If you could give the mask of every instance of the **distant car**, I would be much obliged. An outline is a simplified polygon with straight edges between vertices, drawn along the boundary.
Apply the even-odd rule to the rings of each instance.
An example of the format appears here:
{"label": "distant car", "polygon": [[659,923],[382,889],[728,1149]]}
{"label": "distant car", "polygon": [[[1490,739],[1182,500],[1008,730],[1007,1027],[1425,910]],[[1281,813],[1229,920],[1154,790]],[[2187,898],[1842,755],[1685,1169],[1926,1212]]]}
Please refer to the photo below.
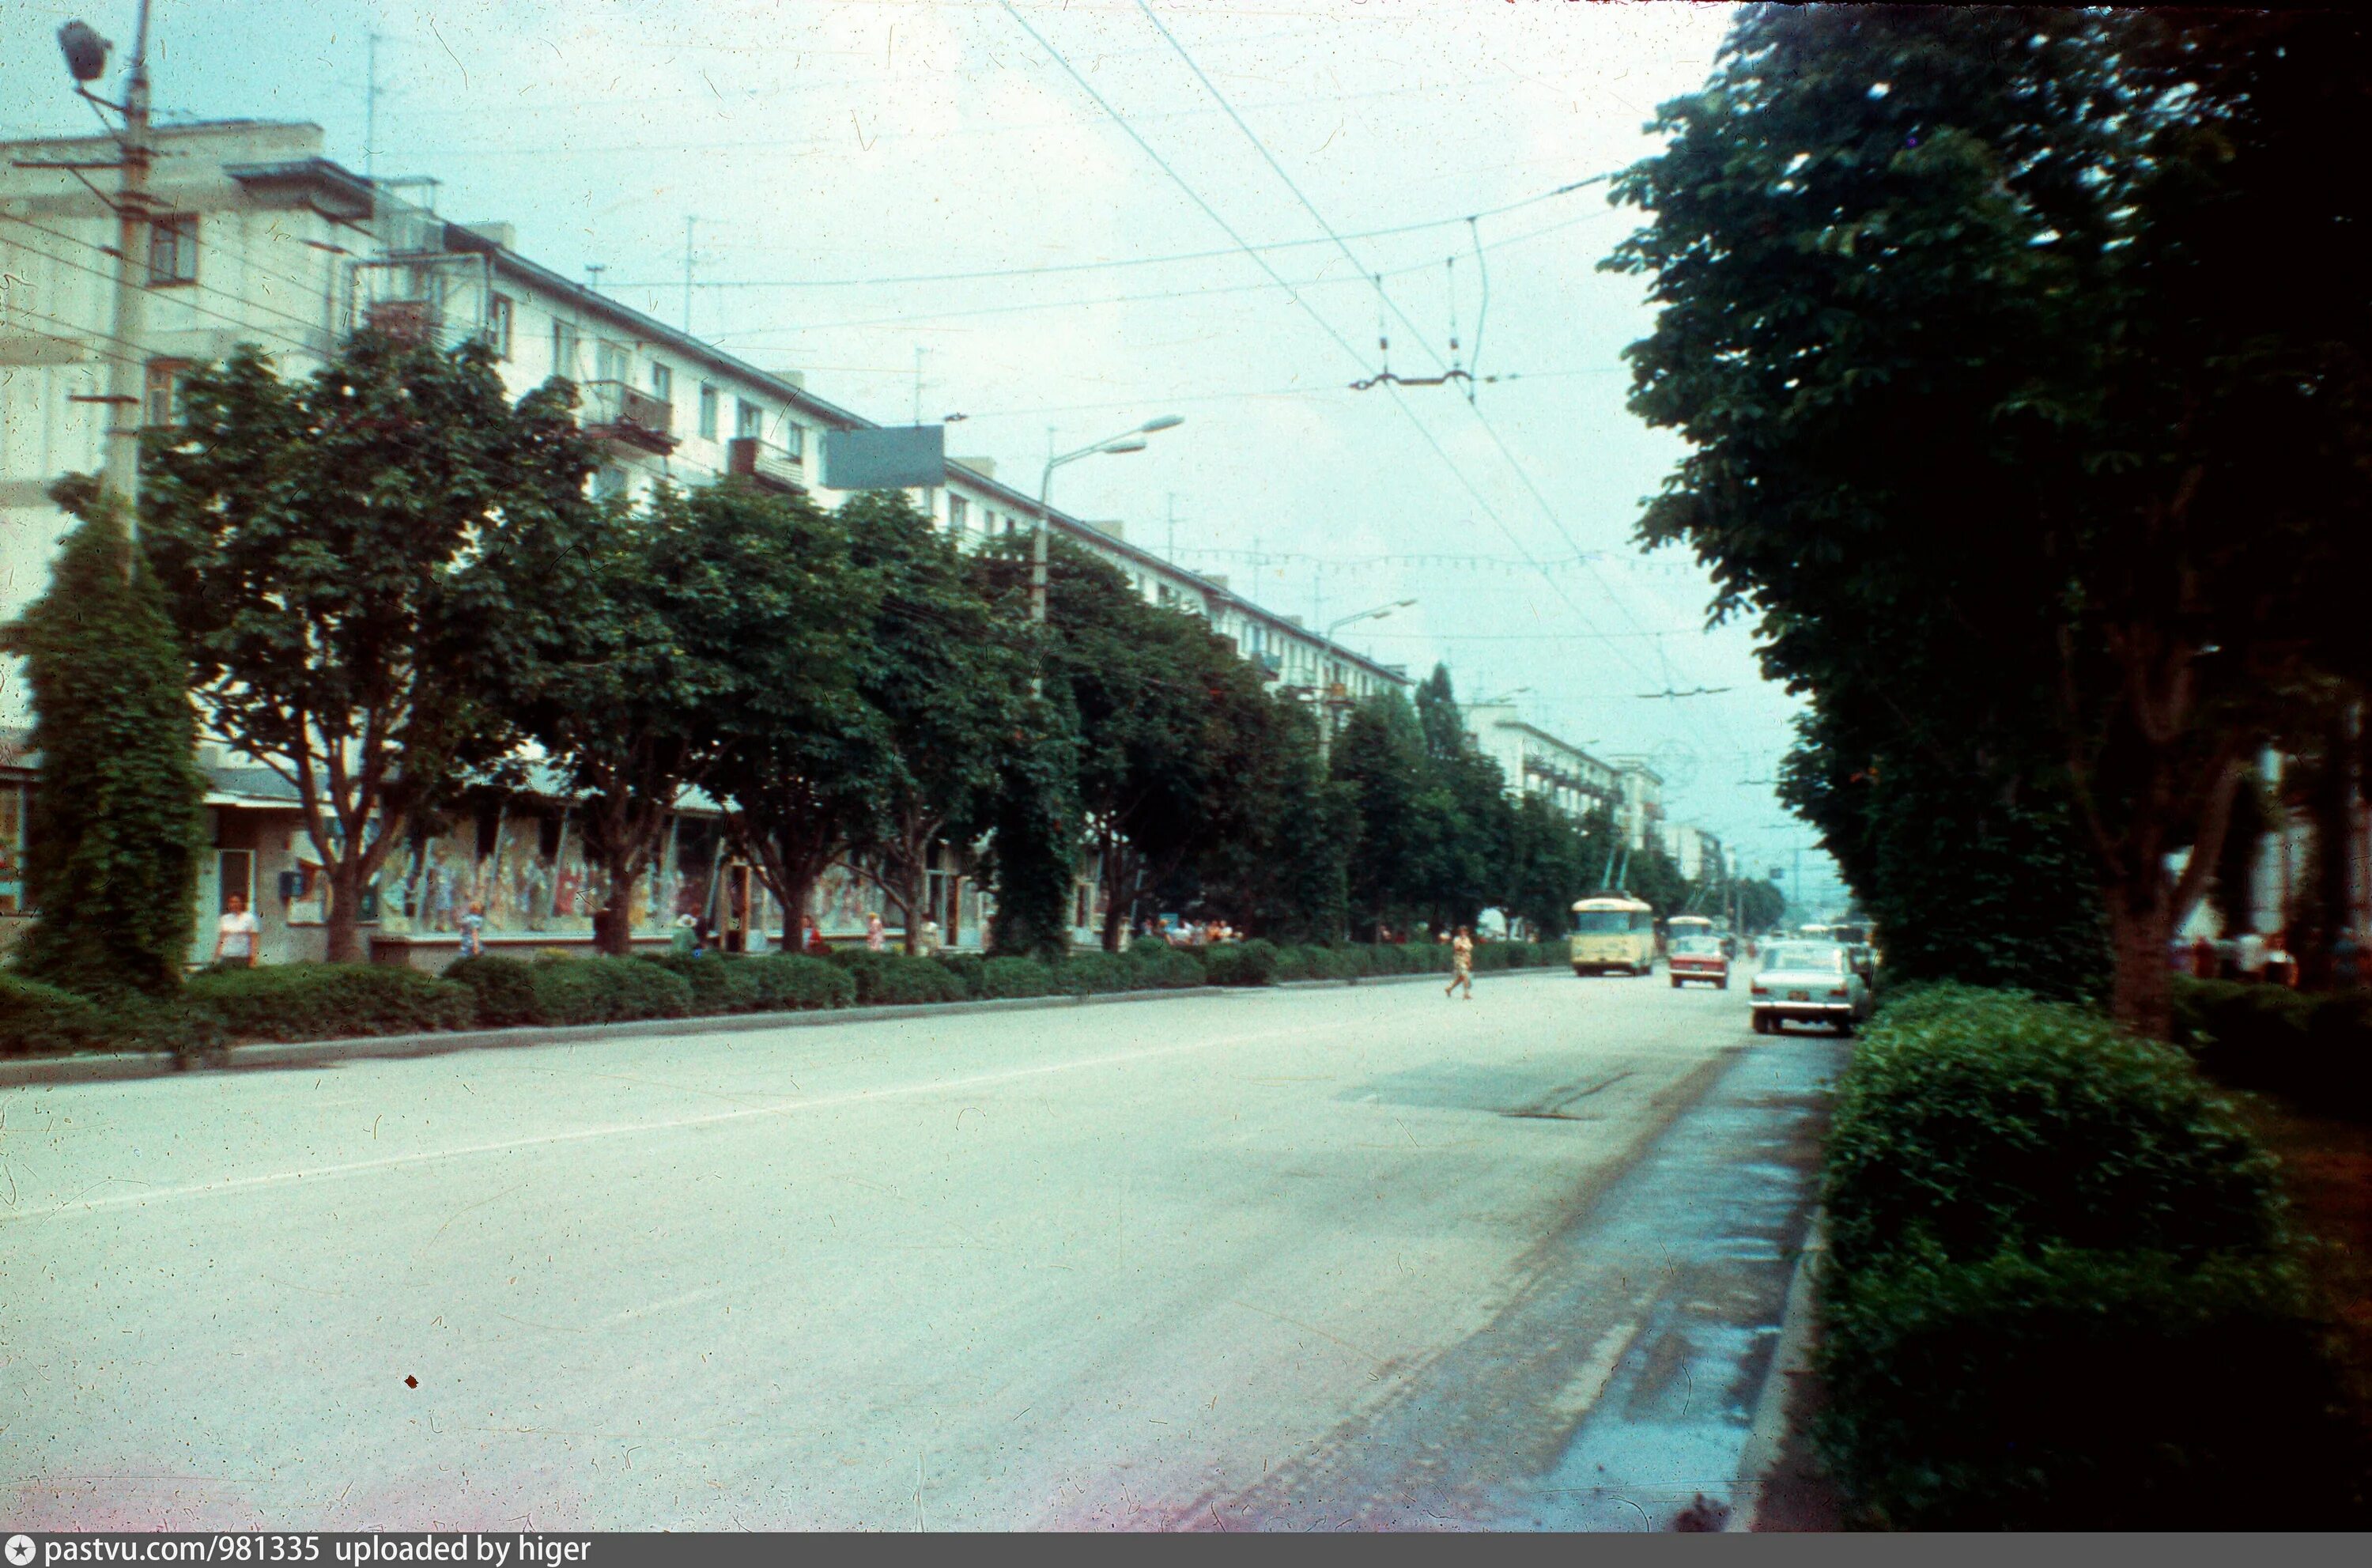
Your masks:
{"label": "distant car", "polygon": [[1666,965],[1672,987],[1679,990],[1687,981],[1702,981],[1727,990],[1729,977],[1729,958],[1720,939],[1707,935],[1684,935],[1672,938]]}
{"label": "distant car", "polygon": [[1830,942],[1783,941],[1768,946],[1751,985],[1753,1028],[1760,1034],[1778,1033],[1787,1020],[1829,1024],[1841,1035],[1849,1035],[1871,1009],[1871,992],[1845,946]]}

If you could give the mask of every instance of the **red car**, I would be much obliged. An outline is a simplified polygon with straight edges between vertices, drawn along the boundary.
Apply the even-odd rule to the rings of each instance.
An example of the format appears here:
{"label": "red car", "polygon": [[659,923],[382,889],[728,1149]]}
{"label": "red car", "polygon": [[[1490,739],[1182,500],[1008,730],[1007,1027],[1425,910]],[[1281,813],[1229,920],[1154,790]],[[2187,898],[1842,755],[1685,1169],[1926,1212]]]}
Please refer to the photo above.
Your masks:
{"label": "red car", "polygon": [[1706,982],[1724,990],[1727,988],[1729,974],[1729,960],[1717,938],[1706,936],[1687,936],[1673,939],[1666,965],[1672,987],[1678,990],[1686,981],[1694,981]]}

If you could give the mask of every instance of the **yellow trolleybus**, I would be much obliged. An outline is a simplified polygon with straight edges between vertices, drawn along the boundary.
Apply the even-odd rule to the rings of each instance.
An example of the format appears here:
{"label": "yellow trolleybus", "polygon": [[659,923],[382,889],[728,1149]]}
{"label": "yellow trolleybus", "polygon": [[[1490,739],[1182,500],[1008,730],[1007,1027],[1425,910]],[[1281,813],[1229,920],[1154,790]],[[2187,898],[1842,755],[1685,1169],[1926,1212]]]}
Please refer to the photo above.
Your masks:
{"label": "yellow trolleybus", "polygon": [[1572,904],[1574,921],[1569,944],[1570,961],[1576,975],[1620,970],[1634,976],[1652,974],[1655,934],[1651,906],[1622,893],[1587,897]]}

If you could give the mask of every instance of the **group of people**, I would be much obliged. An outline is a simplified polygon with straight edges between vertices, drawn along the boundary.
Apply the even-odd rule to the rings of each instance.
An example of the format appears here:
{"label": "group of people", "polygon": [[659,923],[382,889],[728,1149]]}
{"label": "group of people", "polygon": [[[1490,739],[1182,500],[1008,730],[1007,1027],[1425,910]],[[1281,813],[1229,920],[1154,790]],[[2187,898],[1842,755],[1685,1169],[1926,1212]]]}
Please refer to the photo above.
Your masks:
{"label": "group of people", "polygon": [[[2285,931],[2267,935],[2250,929],[2227,943],[2219,943],[2203,934],[2188,945],[2176,938],[2169,954],[2172,968],[2202,979],[2223,979],[2296,987],[2299,978],[2297,962],[2288,947]],[[2368,979],[2365,948],[2353,933],[2343,931],[2334,943],[2331,954],[2333,983],[2343,989],[2362,985]]]}
{"label": "group of people", "polygon": [[1198,947],[1241,940],[1241,934],[1222,919],[1198,923],[1183,923],[1174,927],[1166,925],[1155,917],[1148,915],[1144,921],[1140,935],[1164,941],[1172,947]]}

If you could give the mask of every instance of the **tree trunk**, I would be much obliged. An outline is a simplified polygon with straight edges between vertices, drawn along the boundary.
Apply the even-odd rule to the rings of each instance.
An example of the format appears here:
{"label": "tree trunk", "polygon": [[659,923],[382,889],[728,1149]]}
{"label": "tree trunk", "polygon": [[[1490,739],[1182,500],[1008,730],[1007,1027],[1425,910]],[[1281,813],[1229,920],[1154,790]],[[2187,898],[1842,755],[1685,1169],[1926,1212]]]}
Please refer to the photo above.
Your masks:
{"label": "tree trunk", "polygon": [[2290,949],[2298,963],[2301,987],[2330,989],[2334,980],[2333,954],[2339,938],[2348,928],[2351,915],[2350,851],[2356,749],[2353,703],[2336,710],[2326,728],[2322,766],[2312,805],[2314,856],[2312,871],[2314,896],[2308,901],[2316,917],[2308,926],[2292,934]]}
{"label": "tree trunk", "polygon": [[594,915],[595,946],[599,953],[614,957],[628,957],[632,950],[631,898],[634,884],[642,856],[629,850],[604,858],[609,889],[604,907]]}
{"label": "tree trunk", "polygon": [[2171,908],[2164,878],[2153,865],[2143,872],[2152,879],[2144,889],[2114,884],[2104,890],[2113,958],[2111,1015],[2129,1030],[2153,1039],[2168,1039],[2171,1029],[2171,993],[2169,944],[2171,934]]}
{"label": "tree trunk", "polygon": [[325,960],[335,963],[352,962],[359,959],[359,897],[362,869],[359,854],[349,854],[323,869],[330,887],[325,928]]}
{"label": "tree trunk", "polygon": [[1123,899],[1122,887],[1134,884],[1133,855],[1129,844],[1107,831],[1099,858],[1099,873],[1106,904],[1099,944],[1103,951],[1116,954],[1123,949],[1125,929],[1134,915],[1134,899],[1133,892]]}

